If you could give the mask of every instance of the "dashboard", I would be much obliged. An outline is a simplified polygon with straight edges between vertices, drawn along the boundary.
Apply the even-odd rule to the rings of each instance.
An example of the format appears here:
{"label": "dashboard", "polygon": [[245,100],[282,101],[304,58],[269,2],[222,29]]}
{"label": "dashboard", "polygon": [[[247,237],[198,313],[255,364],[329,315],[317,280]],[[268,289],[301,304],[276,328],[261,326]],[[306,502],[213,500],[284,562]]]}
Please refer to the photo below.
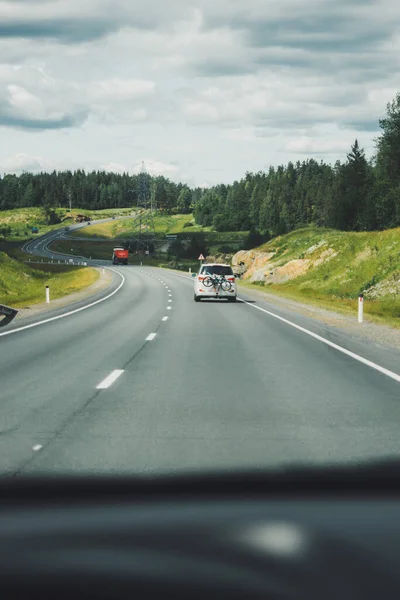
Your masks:
{"label": "dashboard", "polygon": [[0,484],[0,582],[2,598],[40,597],[45,598],[175,598],[259,598],[284,599],[307,598],[334,599],[398,598],[400,593],[400,505],[399,464],[371,467],[315,470],[303,469],[261,473],[229,473],[121,479],[115,478],[69,478],[4,480]]}

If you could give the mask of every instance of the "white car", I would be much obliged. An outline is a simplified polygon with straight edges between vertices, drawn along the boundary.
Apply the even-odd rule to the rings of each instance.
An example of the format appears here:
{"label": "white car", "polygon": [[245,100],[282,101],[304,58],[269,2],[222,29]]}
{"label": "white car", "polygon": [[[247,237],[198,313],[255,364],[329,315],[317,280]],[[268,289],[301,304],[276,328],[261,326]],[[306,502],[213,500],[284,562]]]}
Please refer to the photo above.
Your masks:
{"label": "white car", "polygon": [[225,298],[230,302],[236,302],[237,296],[237,286],[235,276],[230,265],[214,263],[203,264],[197,274],[192,274],[194,281],[194,301],[198,302],[203,298]]}

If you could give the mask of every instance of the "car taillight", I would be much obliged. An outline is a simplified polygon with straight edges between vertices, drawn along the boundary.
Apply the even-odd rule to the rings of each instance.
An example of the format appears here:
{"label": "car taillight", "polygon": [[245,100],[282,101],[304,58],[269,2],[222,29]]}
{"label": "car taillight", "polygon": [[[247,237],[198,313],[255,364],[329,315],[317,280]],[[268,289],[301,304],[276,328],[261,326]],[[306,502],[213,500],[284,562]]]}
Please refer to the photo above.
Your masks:
{"label": "car taillight", "polygon": [[229,277],[226,279],[230,282],[235,282],[235,278],[233,277]]}
{"label": "car taillight", "polygon": [[203,281],[204,279],[204,277],[203,276],[199,276],[198,279],[198,281]]}

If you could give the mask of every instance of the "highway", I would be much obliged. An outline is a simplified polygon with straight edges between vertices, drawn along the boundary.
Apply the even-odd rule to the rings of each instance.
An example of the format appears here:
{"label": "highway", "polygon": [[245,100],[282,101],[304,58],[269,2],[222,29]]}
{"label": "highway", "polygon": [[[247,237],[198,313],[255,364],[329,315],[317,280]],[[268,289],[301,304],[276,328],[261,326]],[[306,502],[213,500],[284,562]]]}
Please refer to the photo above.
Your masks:
{"label": "highway", "polygon": [[[232,304],[220,301],[193,302],[193,283],[187,276],[153,267],[114,267],[114,295],[70,315],[67,308],[55,320],[24,329],[0,328],[0,474],[9,475],[69,473],[146,474],[192,470],[259,468],[301,464],[340,463],[368,459],[400,456],[400,350],[373,344],[283,308],[276,308],[250,294],[239,294],[242,301]],[[60,234],[55,232],[29,246],[31,251],[47,257],[49,239]]]}

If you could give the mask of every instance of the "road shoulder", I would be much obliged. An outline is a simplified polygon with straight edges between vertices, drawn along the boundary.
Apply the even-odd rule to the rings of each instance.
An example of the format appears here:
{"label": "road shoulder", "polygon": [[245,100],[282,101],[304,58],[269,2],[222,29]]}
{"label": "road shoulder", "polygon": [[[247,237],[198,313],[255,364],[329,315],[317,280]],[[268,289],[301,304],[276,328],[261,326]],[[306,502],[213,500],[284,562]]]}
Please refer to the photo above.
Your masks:
{"label": "road shoulder", "polygon": [[282,309],[286,309],[297,314],[313,319],[330,327],[341,330],[351,336],[361,338],[375,343],[387,345],[400,349],[400,330],[386,325],[365,321],[361,324],[358,323],[357,314],[352,316],[339,313],[272,294],[238,284],[238,288],[239,292],[248,296],[251,298],[263,300],[276,307]]}
{"label": "road shoulder", "polygon": [[[356,313],[354,316],[346,315],[276,295],[241,285],[238,281],[238,293],[254,300],[263,300],[269,305],[278,309],[287,311],[287,317],[290,313],[306,317],[355,339],[365,342],[370,342],[377,345],[400,349],[400,330],[386,325],[365,321],[361,325],[358,322]],[[164,269],[181,276],[186,276],[189,281],[192,277],[185,271],[180,271],[172,269]]]}
{"label": "road shoulder", "polygon": [[97,281],[83,290],[62,297],[47,303],[34,304],[31,306],[19,309],[18,315],[15,318],[8,326],[0,327],[0,333],[6,331],[35,322],[41,319],[55,316],[61,314],[67,310],[73,310],[82,306],[89,301],[95,301],[113,291],[120,282],[120,278],[112,271],[108,269],[104,269],[104,274],[102,268],[91,267],[99,271],[99,277]]}

